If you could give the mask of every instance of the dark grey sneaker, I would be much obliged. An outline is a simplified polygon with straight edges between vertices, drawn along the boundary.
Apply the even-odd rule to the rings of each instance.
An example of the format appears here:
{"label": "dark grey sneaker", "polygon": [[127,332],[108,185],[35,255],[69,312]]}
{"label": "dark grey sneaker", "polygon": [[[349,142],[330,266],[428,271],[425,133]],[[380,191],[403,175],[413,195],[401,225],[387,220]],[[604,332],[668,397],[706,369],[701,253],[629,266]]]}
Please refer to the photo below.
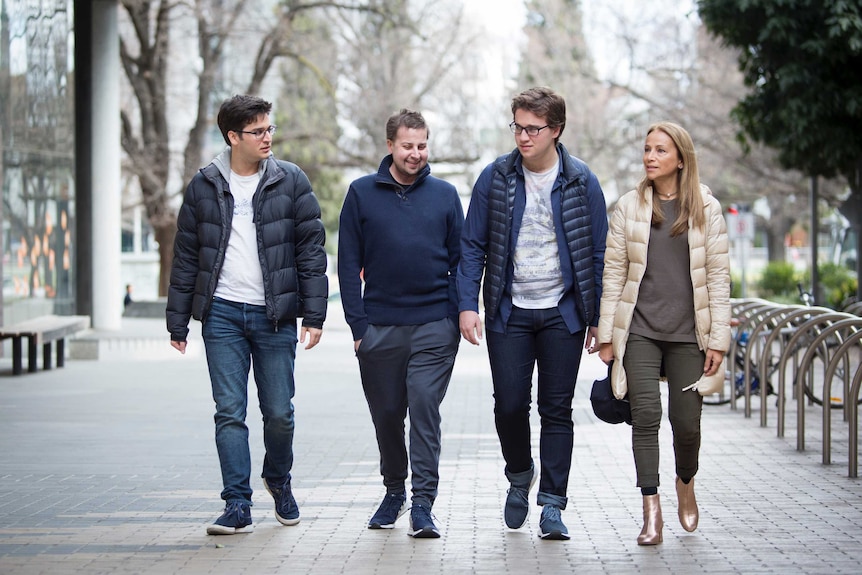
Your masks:
{"label": "dark grey sneaker", "polygon": [[529,493],[538,478],[538,470],[533,466],[533,473],[529,483],[526,487],[510,484],[504,508],[504,518],[506,526],[512,529],[519,529],[525,525],[529,516],[530,507],[529,502]]}
{"label": "dark grey sneaker", "polygon": [[406,504],[406,493],[396,493],[386,495],[375,513],[370,520],[368,526],[369,529],[393,529],[398,518],[406,512],[408,508]]}
{"label": "dark grey sneaker", "polygon": [[413,505],[411,508],[411,518],[410,516],[411,529],[408,534],[415,538],[439,538],[440,534],[439,530],[435,524],[430,509],[421,505]]}
{"label": "dark grey sneaker", "polygon": [[263,482],[266,489],[274,499],[275,503],[275,515],[277,520],[282,524],[288,526],[297,525],[300,521],[300,515],[298,507],[291,490],[291,484],[289,479],[279,484],[264,477]]}
{"label": "dark grey sneaker", "polygon": [[561,519],[561,513],[559,508],[553,505],[548,504],[543,507],[540,522],[540,530],[539,537],[543,539],[554,540],[568,540],[570,537],[566,527]]}
{"label": "dark grey sneaker", "polygon": [[207,535],[231,535],[241,533],[249,533],[254,531],[250,509],[248,504],[236,502],[228,502],[222,515],[217,519],[213,525],[208,526],[207,531]]}

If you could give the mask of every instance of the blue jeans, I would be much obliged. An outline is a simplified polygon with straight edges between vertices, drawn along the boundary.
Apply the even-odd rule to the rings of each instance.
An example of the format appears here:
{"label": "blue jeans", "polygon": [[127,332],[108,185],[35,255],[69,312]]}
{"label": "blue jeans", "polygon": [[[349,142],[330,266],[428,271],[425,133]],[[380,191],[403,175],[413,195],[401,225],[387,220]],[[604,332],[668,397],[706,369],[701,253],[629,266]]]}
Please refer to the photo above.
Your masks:
{"label": "blue jeans", "polygon": [[246,422],[249,371],[252,364],[264,426],[263,433],[265,448],[262,477],[278,482],[289,479],[293,462],[294,408],[292,402],[294,394],[294,366],[297,338],[296,322],[276,326],[267,318],[265,307],[228,301],[216,298],[202,328],[215,406],[215,434],[224,488],[221,494],[223,500],[251,503],[252,490],[250,484],[251,461]]}
{"label": "blue jeans", "polygon": [[538,366],[537,403],[541,424],[540,435],[540,477],[537,501],[539,505],[551,504],[565,510],[567,499],[566,495],[572,456],[573,442],[572,404],[586,331],[571,334],[557,308],[530,310],[513,307],[506,333],[487,331],[487,340],[494,390],[496,427],[506,465],[506,477],[520,477],[532,467],[530,428],[530,413],[532,393],[532,379],[534,367]]}

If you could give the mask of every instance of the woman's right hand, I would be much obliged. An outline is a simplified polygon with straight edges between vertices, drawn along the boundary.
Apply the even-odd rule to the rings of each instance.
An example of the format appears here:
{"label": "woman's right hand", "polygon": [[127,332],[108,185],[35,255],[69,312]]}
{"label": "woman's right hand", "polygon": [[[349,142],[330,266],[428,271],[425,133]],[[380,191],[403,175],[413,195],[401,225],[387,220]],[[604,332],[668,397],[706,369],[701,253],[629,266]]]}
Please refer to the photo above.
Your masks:
{"label": "woman's right hand", "polygon": [[611,343],[604,343],[600,344],[598,354],[600,359],[606,364],[610,364],[614,359],[613,347]]}

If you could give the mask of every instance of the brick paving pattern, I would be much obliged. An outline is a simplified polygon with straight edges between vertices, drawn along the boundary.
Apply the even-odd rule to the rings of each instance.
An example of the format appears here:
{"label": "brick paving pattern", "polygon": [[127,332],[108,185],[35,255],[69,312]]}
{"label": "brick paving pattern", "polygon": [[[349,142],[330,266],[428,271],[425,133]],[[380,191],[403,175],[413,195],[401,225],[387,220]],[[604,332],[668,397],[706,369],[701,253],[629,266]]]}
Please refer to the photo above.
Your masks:
{"label": "brick paving pattern", "polygon": [[[774,411],[767,427],[760,427],[757,413],[750,419],[726,406],[705,408],[701,469],[695,482],[701,515],[697,532],[687,534],[677,522],[670,429],[665,417],[662,429],[662,499],[665,524],[663,545],[640,548],[635,542],[641,526],[641,497],[635,485],[629,426],[603,424],[592,415],[588,399],[591,382],[605,369],[596,357],[585,357],[576,393],[574,462],[569,485],[569,507],[562,515],[573,538],[568,542],[538,539],[539,508],[534,506],[527,527],[513,532],[502,523],[502,506],[507,486],[493,422],[491,388],[485,348],[462,343],[444,410],[440,493],[434,509],[443,538],[417,541],[407,536],[408,516],[401,517],[394,530],[367,530],[366,524],[383,494],[375,440],[350,339],[339,308],[333,308],[319,348],[298,351],[294,491],[303,516],[300,525],[285,528],[274,519],[272,501],[258,477],[262,458],[261,424],[252,383],[248,420],[253,456],[254,534],[208,537],[204,530],[222,511],[220,478],[213,437],[213,406],[199,332],[193,330],[189,354],[183,357],[170,348],[161,320],[127,319],[108,356],[97,361],[69,360],[64,369],[12,377],[10,359],[0,361],[0,574],[244,574],[275,573],[356,574],[451,573],[455,574],[590,573],[862,573],[862,480],[847,478],[847,424],[833,411],[833,464],[821,464],[820,415],[814,406],[807,411],[807,452],[796,452],[795,408],[789,409],[786,438],[776,438]],[[534,413],[534,444],[538,439],[538,418]]]}

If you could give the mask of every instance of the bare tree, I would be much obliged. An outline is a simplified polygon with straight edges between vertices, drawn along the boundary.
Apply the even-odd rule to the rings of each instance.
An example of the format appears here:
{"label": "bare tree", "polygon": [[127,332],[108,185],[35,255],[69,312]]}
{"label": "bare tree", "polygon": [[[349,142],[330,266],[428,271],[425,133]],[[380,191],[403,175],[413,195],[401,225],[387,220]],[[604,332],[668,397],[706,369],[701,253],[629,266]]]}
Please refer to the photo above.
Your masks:
{"label": "bare tree", "polygon": [[[285,0],[279,1],[251,0],[122,0],[126,22],[120,41],[121,60],[135,103],[122,110],[122,145],[127,157],[126,169],[136,177],[140,186],[143,205],[159,246],[160,263],[159,296],[167,293],[176,225],[175,198],[181,195],[185,184],[200,167],[216,104],[217,86],[229,90],[242,86],[245,93],[258,93],[275,63],[284,58],[305,62],[296,24],[300,16],[329,9],[377,12],[373,3],[346,0],[342,2]],[[179,74],[179,80],[193,85],[194,102],[183,101],[179,107],[172,107],[169,79]],[[191,120],[181,158],[177,162],[172,156],[172,146],[178,137],[174,125],[178,116]],[[196,40],[195,52],[176,51],[171,44],[178,41]],[[185,29],[186,22],[194,23]]]}
{"label": "bare tree", "polygon": [[345,166],[376,170],[382,156],[386,154],[384,131],[386,119],[401,108],[411,108],[423,112],[431,128],[433,162],[442,168],[443,164],[464,166],[476,161],[477,154],[474,136],[478,131],[474,100],[471,96],[478,63],[471,50],[476,37],[463,17],[463,2],[447,0],[377,0],[371,3],[378,9],[376,13],[341,13],[339,28],[342,57],[339,70],[339,107],[346,129],[340,144]]}
{"label": "bare tree", "polygon": [[757,227],[765,232],[770,260],[783,260],[785,256],[784,237],[794,224],[805,219],[809,209],[807,195],[808,180],[800,173],[780,168],[774,153],[760,145],[745,149],[737,139],[737,129],[730,118],[730,111],[746,90],[736,64],[736,54],[720,45],[705,34],[695,16],[665,11],[652,17],[639,13],[636,21],[623,14],[615,14],[618,45],[623,47],[621,62],[627,63],[615,73],[607,74],[605,80],[612,98],[610,106],[621,111],[616,117],[617,137],[610,136],[607,141],[622,144],[627,139],[627,149],[619,152],[619,145],[610,144],[606,147],[628,160],[617,163],[622,174],[628,173],[630,189],[642,175],[639,150],[649,124],[660,119],[680,123],[691,133],[699,152],[701,177],[723,203],[764,206]]}
{"label": "bare tree", "polygon": [[598,79],[592,55],[585,36],[581,0],[529,0],[526,5],[528,11],[525,29],[527,37],[518,77],[519,90],[538,85],[549,86],[565,98],[567,105],[567,124],[561,140],[570,152],[587,162],[606,187],[617,188],[619,179],[619,156],[622,147],[619,132],[610,128],[621,118],[614,113],[612,89]]}

